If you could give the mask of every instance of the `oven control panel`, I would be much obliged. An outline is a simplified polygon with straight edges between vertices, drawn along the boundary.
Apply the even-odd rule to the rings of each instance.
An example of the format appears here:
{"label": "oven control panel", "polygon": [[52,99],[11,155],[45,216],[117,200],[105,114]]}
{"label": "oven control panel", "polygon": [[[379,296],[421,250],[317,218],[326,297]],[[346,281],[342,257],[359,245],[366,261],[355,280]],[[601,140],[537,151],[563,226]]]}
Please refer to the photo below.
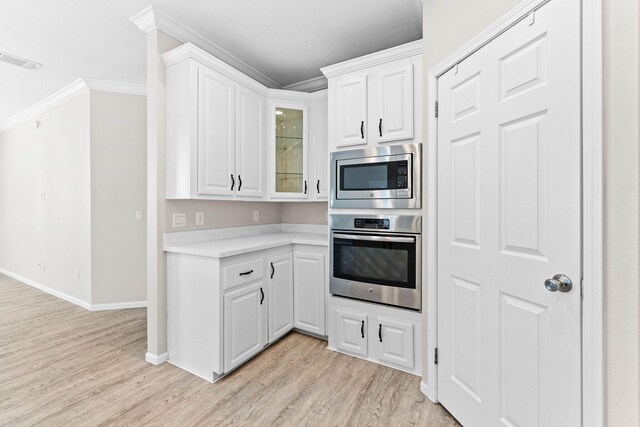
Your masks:
{"label": "oven control panel", "polygon": [[354,218],[354,228],[359,229],[390,229],[390,219],[363,218]]}

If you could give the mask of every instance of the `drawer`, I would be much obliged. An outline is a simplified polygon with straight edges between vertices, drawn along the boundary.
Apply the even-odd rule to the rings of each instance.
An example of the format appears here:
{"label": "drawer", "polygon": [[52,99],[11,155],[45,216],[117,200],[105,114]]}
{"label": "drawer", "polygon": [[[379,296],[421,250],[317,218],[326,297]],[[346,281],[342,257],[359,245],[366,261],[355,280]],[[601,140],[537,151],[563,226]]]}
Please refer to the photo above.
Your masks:
{"label": "drawer", "polygon": [[224,280],[223,289],[228,290],[239,286],[245,284],[253,282],[262,278],[263,274],[263,258],[258,258],[229,265],[223,267],[223,276]]}

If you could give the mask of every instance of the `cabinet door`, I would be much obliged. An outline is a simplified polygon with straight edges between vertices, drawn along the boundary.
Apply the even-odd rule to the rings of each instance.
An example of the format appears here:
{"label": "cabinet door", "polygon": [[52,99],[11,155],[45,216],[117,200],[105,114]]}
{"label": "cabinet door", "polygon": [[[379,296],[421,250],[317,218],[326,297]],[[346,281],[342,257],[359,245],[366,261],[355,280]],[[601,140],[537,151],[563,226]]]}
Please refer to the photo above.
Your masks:
{"label": "cabinet door", "polygon": [[372,357],[384,363],[410,370],[414,370],[414,326],[410,323],[378,316],[377,318],[371,318],[370,329],[370,338]]}
{"label": "cabinet door", "polygon": [[270,258],[268,267],[269,281],[269,342],[273,342],[284,335],[293,328],[293,297],[294,293],[293,284],[293,269],[292,254],[290,253]]}
{"label": "cabinet door", "polygon": [[414,134],[413,123],[414,116],[413,81],[413,64],[409,64],[402,66],[394,65],[381,68],[369,76],[368,86],[369,90],[369,140],[379,143],[413,138]]}
{"label": "cabinet door", "polygon": [[306,104],[287,101],[272,101],[270,105],[271,123],[270,154],[272,175],[271,180],[272,184],[271,197],[278,199],[308,199],[312,186],[308,181],[309,134],[308,127],[308,108]]}
{"label": "cabinet door", "polygon": [[325,306],[326,302],[325,287],[325,264],[324,255],[318,254],[312,254],[296,253],[294,265],[294,326],[299,329],[305,331],[318,335],[325,336]]}
{"label": "cabinet door", "polygon": [[258,282],[224,294],[224,361],[225,373],[230,371],[260,351],[266,342],[264,332],[264,322],[265,292],[262,282]]}
{"label": "cabinet door", "polygon": [[237,176],[236,197],[241,198],[264,198],[266,193],[265,182],[265,161],[264,157],[266,132],[265,125],[265,98],[259,94],[238,84],[237,89],[236,121],[236,168]]}
{"label": "cabinet door", "polygon": [[336,83],[335,91],[336,101],[333,117],[331,118],[335,124],[336,147],[367,144],[367,85],[366,74],[361,76],[345,78],[340,78]]}
{"label": "cabinet door", "polygon": [[198,104],[198,193],[204,195],[210,195],[233,196],[235,188],[234,184],[235,178],[235,83],[229,79],[203,66],[199,66]]}
{"label": "cabinet door", "polygon": [[310,164],[313,174],[313,178],[311,181],[311,192],[314,200],[327,200],[329,192],[329,162],[328,139],[328,101],[324,100],[316,103],[312,112],[312,118],[314,126],[312,144],[312,154]]}
{"label": "cabinet door", "polygon": [[367,318],[365,314],[354,311],[338,309],[336,312],[336,348],[341,351],[366,358],[368,353],[367,336]]}

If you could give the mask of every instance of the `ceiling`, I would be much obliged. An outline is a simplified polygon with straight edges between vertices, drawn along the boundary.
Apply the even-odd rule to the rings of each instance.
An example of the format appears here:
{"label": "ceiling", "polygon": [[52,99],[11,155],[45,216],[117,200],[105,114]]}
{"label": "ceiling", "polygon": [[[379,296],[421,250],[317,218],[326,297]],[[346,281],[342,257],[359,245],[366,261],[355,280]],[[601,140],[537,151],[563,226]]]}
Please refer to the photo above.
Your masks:
{"label": "ceiling", "polygon": [[246,64],[272,81],[271,87],[283,87],[321,76],[321,67],[422,38],[422,0],[111,0],[0,0],[0,51],[44,64],[38,71],[30,71],[0,62],[0,124],[15,115],[79,78],[109,80],[145,84],[145,36],[128,18],[151,4],[165,14],[173,18]]}

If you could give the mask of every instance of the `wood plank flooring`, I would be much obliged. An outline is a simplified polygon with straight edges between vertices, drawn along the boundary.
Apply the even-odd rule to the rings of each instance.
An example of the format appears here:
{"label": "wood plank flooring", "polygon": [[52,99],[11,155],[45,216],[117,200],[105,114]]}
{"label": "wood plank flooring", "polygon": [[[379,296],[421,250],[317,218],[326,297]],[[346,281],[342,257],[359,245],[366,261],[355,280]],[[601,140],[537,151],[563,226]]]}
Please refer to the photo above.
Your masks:
{"label": "wood plank flooring", "polygon": [[297,333],[292,333],[225,378],[213,385],[167,363],[157,367],[144,362],[146,346],[146,310],[138,309],[92,313],[0,274],[0,425],[15,426],[41,425],[46,426],[159,425],[166,426],[217,425],[348,426],[385,425],[454,426],[458,424],[443,408],[428,401],[419,391],[419,378],[399,371],[326,350],[326,342]]}

